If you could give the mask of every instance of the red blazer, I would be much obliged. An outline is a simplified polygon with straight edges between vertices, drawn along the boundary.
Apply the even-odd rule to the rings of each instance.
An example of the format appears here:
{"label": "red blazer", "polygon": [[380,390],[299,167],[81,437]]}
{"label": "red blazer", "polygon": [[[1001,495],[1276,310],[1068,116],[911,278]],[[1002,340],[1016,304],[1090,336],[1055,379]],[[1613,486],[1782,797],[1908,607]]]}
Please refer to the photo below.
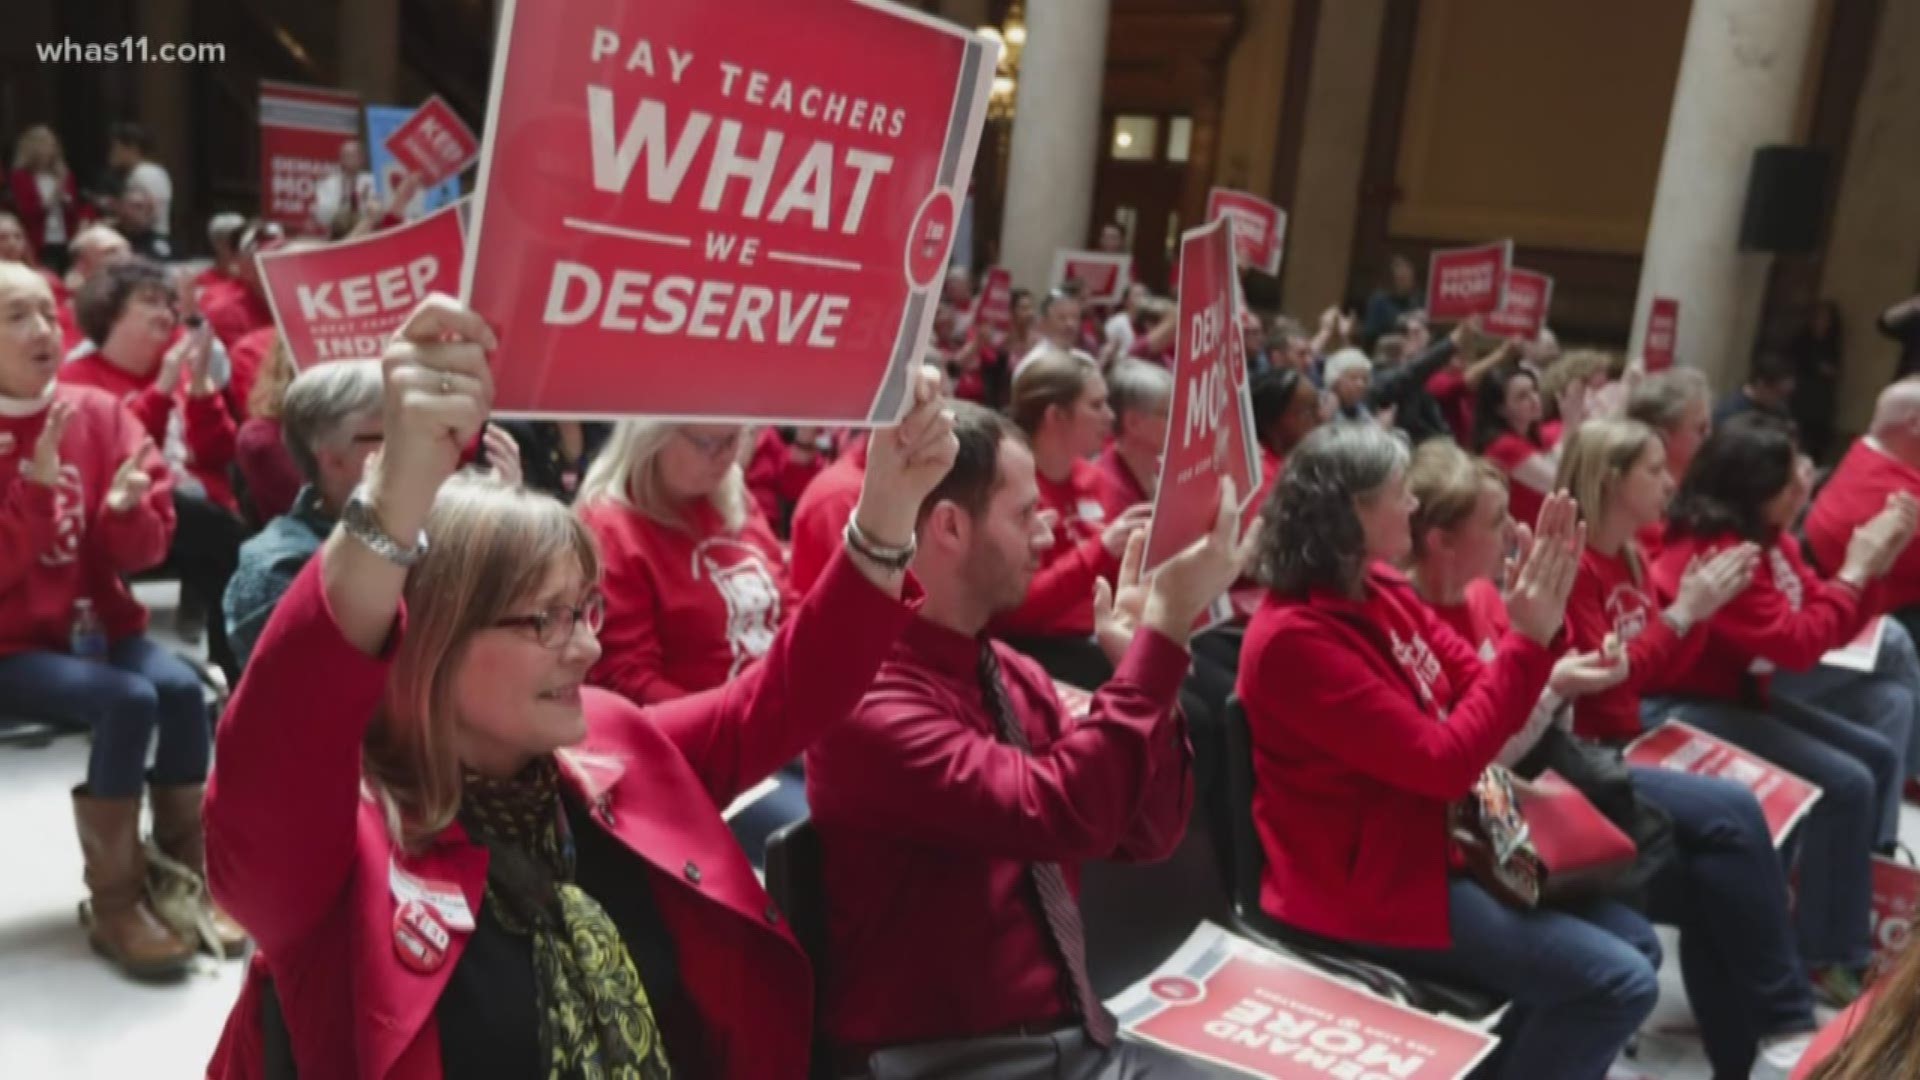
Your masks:
{"label": "red blazer", "polygon": [[[12,170],[9,180],[13,201],[32,249],[36,256],[45,244],[45,230],[49,207],[43,202],[35,173],[25,169]],[[59,190],[63,206],[67,239],[71,241],[82,226],[95,218],[92,208],[80,200],[74,177],[70,169],[66,174]]]}
{"label": "red blazer", "polygon": [[1237,689],[1250,721],[1255,770],[1254,817],[1268,864],[1262,888],[1262,910],[1286,924],[1336,939],[1407,948],[1444,948],[1450,944],[1447,884],[1452,851],[1446,824],[1448,804],[1465,796],[1508,739],[1525,726],[1558,653],[1509,631],[1488,664],[1422,603],[1402,576],[1380,565],[1369,573],[1364,603],[1318,590],[1302,599],[1270,593],[1246,629]]}
{"label": "red blazer", "polygon": [[[399,850],[361,782],[361,741],[386,689],[390,657],[367,657],[343,638],[328,611],[317,558],[302,571],[269,623],[218,734],[218,760],[205,800],[209,877],[214,894],[251,932],[260,946],[208,1070],[211,1077],[259,1077],[263,1046],[259,1018],[263,978],[272,977],[303,1076],[427,1080],[443,1075],[434,1009],[470,935],[453,929],[445,963],[426,975],[403,966],[393,942],[396,872],[458,891],[476,914],[484,896],[488,856],[455,823],[419,854]],[[721,689],[644,711],[607,692],[586,691],[589,736],[584,746],[560,755],[565,781],[605,828],[643,862],[662,920],[674,937],[713,1078],[802,1077],[811,1043],[813,981],[809,964],[717,810],[801,752],[827,725],[849,715],[912,616],[908,607],[878,591],[841,555],[761,664]],[[394,639],[406,631],[401,610]]]}

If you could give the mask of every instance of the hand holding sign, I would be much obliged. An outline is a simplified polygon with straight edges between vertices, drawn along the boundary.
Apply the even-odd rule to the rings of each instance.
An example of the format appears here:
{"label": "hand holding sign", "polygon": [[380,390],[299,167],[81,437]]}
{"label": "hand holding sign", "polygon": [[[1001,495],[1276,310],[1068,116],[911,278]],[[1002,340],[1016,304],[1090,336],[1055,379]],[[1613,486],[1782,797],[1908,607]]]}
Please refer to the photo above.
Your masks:
{"label": "hand holding sign", "polygon": [[1184,644],[1207,607],[1227,590],[1241,570],[1240,496],[1230,475],[1220,476],[1217,510],[1212,530],[1155,570],[1140,622],[1178,643]]}
{"label": "hand holding sign", "polygon": [[457,470],[465,450],[481,432],[491,407],[493,382],[486,353],[498,345],[494,333],[478,315],[446,296],[436,293],[422,301],[391,340],[383,359],[385,443],[368,480],[369,497],[387,534],[404,542],[418,534],[442,484]]}
{"label": "hand holding sign", "polygon": [[911,540],[922,501],[950,471],[959,447],[942,393],[943,375],[936,367],[921,365],[916,376],[912,409],[898,425],[877,431],[869,443],[866,472],[853,518],[861,531],[875,543],[902,548]]}

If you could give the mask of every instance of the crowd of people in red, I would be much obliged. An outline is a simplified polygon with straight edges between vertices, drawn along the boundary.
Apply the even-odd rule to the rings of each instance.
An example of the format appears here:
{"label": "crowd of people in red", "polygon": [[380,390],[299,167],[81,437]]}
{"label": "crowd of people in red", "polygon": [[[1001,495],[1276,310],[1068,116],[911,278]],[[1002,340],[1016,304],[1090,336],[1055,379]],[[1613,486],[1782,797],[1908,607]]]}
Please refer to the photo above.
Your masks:
{"label": "crowd of people in red", "polygon": [[[1715,1076],[1911,1076],[1920,959],[1867,988],[1872,857],[1896,852],[1903,791],[1920,769],[1919,378],[1887,387],[1866,433],[1819,479],[1791,413],[1791,368],[1770,351],[1721,403],[1689,367],[1650,375],[1613,353],[1489,336],[1475,320],[1430,331],[1410,263],[1355,313],[1325,311],[1314,325],[1250,314],[1243,328],[1263,478],[1244,523],[1229,483],[1211,534],[1148,576],[1140,570],[1172,398],[1173,306],[1137,283],[1111,312],[1066,287],[1014,294],[1006,333],[977,324],[971,274],[951,273],[909,414],[874,432],[656,421],[490,423],[492,327],[443,296],[418,308],[381,357],[296,370],[264,300],[255,255],[291,242],[277,225],[223,213],[209,226],[210,264],[174,266],[167,184],[139,129],[117,127],[115,196],[83,195],[44,128],[22,136],[0,221],[0,678],[6,713],[90,730],[88,773],[73,792],[92,947],[134,977],[176,977],[199,949],[252,960],[210,1072],[217,1076],[802,1076],[1202,1076],[1210,1067],[1122,1037],[1091,983],[1077,883],[1086,862],[1163,860],[1193,829],[1228,844],[1230,727],[1247,725],[1263,871],[1254,921],[1415,977],[1471,986],[1511,1002],[1489,1076],[1603,1078],[1656,1003],[1660,922],[1680,930],[1680,971]],[[1579,896],[1528,897],[1459,834],[1551,770],[1581,785],[1580,767],[1609,775],[1608,808],[1639,846],[1631,872]],[[1823,795],[1782,848],[1745,785],[1621,763],[1625,744],[1678,718],[1814,783]],[[770,777],[785,778],[774,825],[808,817],[823,851],[826,938],[809,957],[756,877],[767,833],[730,828],[720,811]],[[146,573],[176,578],[205,619],[209,665],[158,644],[128,581]],[[340,233],[404,216],[361,199],[356,160],[345,159],[322,216]],[[1890,615],[1871,671],[1836,670],[1820,659]],[[1849,1010],[1813,1052],[1817,1003]],[[1887,313],[1894,334],[1920,315],[1910,301]]]}

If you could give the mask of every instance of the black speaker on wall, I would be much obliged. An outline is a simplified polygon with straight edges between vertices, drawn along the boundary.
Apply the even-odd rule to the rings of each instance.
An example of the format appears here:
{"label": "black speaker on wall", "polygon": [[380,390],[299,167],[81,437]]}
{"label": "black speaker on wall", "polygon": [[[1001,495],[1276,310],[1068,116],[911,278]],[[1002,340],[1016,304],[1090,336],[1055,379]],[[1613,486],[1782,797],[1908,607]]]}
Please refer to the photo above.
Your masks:
{"label": "black speaker on wall", "polygon": [[1826,150],[1799,147],[1773,146],[1755,150],[1739,243],[1744,250],[1791,254],[1812,252],[1819,243],[1830,157]]}

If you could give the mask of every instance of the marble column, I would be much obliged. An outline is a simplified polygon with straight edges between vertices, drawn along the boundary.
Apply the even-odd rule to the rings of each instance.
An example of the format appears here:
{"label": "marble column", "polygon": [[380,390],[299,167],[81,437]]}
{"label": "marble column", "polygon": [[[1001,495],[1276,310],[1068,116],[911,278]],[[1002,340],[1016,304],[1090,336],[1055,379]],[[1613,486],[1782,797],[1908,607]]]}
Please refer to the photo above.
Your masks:
{"label": "marble column", "polygon": [[[138,117],[153,136],[152,158],[167,169],[173,190],[168,225],[177,252],[196,253],[205,250],[205,240],[193,195],[197,192],[190,138],[188,64],[151,62],[137,65]],[[145,0],[136,6],[138,32],[157,47],[162,44],[187,44],[192,42],[192,0]]]}
{"label": "marble column", "polygon": [[1757,331],[1771,255],[1740,250],[1739,237],[1754,150],[1790,141],[1818,5],[1814,0],[1693,0],[1669,122],[1636,302],[1632,352],[1643,347],[1648,310],[1654,296],[1674,297],[1680,306],[1676,361],[1701,368],[1722,392],[1742,382]]}
{"label": "marble column", "polygon": [[1321,4],[1309,76],[1294,203],[1289,209],[1287,249],[1283,278],[1283,310],[1311,324],[1326,307],[1343,301],[1350,269],[1387,0],[1341,0]]}
{"label": "marble column", "polygon": [[418,104],[397,102],[400,41],[400,21],[399,0],[343,0],[339,7],[338,48],[341,87],[358,93],[364,102],[378,104]]}
{"label": "marble column", "polygon": [[1886,0],[1843,161],[1838,164],[1839,189],[1824,266],[1821,294],[1838,302],[1846,336],[1839,422],[1842,430],[1864,431],[1878,393],[1895,371],[1899,347],[1874,329],[1877,317],[1888,305],[1920,289],[1920,201],[1914,188],[1920,173],[1920,66],[1914,65],[1910,43],[1920,39],[1920,0]]}
{"label": "marble column", "polygon": [[1083,247],[1087,244],[1101,137],[1100,124],[1110,0],[1045,0],[1026,6],[1027,38],[1020,65],[1001,240],[1001,262],[1009,269],[1016,285],[1040,290],[1046,287],[1055,249]]}

